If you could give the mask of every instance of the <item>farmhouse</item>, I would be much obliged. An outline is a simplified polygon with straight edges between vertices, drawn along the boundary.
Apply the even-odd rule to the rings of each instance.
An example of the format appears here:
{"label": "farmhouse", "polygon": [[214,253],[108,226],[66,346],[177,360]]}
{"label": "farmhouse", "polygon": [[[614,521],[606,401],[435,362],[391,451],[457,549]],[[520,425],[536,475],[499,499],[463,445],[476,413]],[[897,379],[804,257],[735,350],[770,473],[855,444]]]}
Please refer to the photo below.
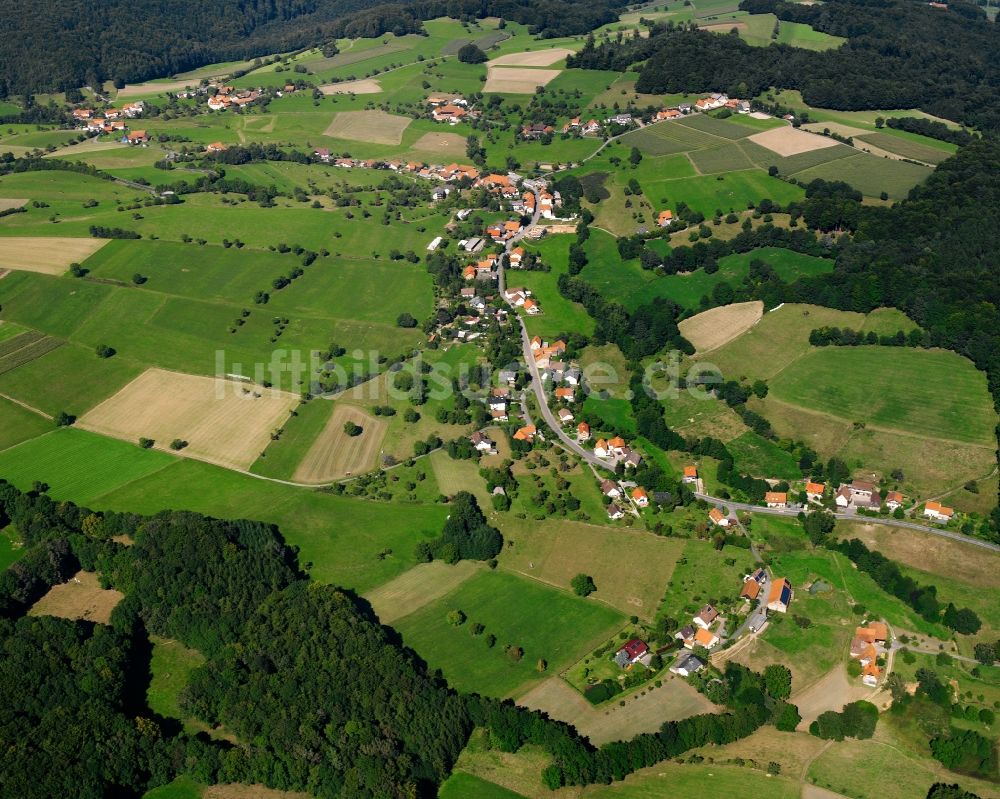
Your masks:
{"label": "farmhouse", "polygon": [[488,437],[485,433],[478,431],[470,435],[470,441],[477,451],[492,454],[496,453],[496,447],[495,442]]}
{"label": "farmhouse", "polygon": [[560,399],[566,402],[574,403],[574,393],[572,388],[566,387],[557,387],[554,392],[555,399]]}
{"label": "farmhouse", "polygon": [[593,452],[596,457],[604,458],[608,457],[608,446],[606,440],[601,438],[596,441]]}
{"label": "farmhouse", "polygon": [[697,481],[698,475],[697,467],[693,465],[688,465],[684,467],[683,472],[682,482],[687,483],[693,483]]}
{"label": "farmhouse", "polygon": [[431,115],[434,120],[440,122],[446,122],[452,125],[457,124],[467,114],[466,110],[459,106],[452,104],[448,104],[434,108]]}
{"label": "farmhouse", "polygon": [[606,479],[601,482],[600,487],[601,491],[606,497],[615,498],[621,496],[621,491],[617,483],[610,479]]}
{"label": "farmhouse", "polygon": [[744,583],[739,595],[740,597],[751,601],[756,600],[760,593],[761,588],[761,584],[752,579],[747,579]]}
{"label": "farmhouse", "polygon": [[928,519],[939,522],[947,522],[954,516],[954,509],[949,507],[944,506],[940,503],[935,501],[929,501],[925,503],[923,516]]}
{"label": "farmhouse", "polygon": [[768,508],[787,508],[787,492],[765,492],[765,502]]}
{"label": "farmhouse", "polygon": [[220,142],[213,142],[206,146],[206,153],[210,154],[214,154],[225,151],[227,149],[226,145]]}
{"label": "farmhouse", "polygon": [[624,439],[618,436],[608,440],[608,448],[610,454],[616,457],[622,457],[625,455],[626,443]]}
{"label": "farmhouse", "polygon": [[632,499],[638,507],[644,508],[648,506],[649,502],[648,494],[645,489],[641,487],[637,487],[632,491],[631,496]]}
{"label": "farmhouse", "polygon": [[711,604],[706,604],[693,619],[694,623],[702,629],[705,630],[709,629],[711,625],[719,616],[719,612]]}
{"label": "farmhouse", "polygon": [[138,131],[133,131],[127,134],[126,139],[128,144],[134,145],[139,144],[143,144],[149,141],[149,138],[145,130],[140,130]]}
{"label": "farmhouse", "polygon": [[624,513],[620,507],[614,503],[612,503],[607,506],[606,510],[609,520],[618,520],[624,517]]}
{"label": "farmhouse", "polygon": [[670,667],[668,671],[683,677],[687,677],[700,671],[705,668],[705,663],[691,653],[682,653]]}
{"label": "farmhouse", "polygon": [[641,660],[643,656],[649,652],[649,648],[647,644],[639,639],[630,639],[622,648],[616,652],[615,658],[615,662],[624,668]]}
{"label": "farmhouse", "polygon": [[514,433],[513,437],[515,440],[532,442],[537,433],[537,430],[535,426],[530,424],[520,428]]}
{"label": "farmhouse", "polygon": [[712,523],[717,526],[726,527],[730,524],[730,519],[717,508],[712,508],[709,512],[709,518]]}
{"label": "farmhouse", "polygon": [[526,299],[523,305],[524,311],[530,315],[536,315],[541,312],[541,308],[535,300],[531,299]]}
{"label": "farmhouse", "polygon": [[661,121],[678,118],[682,116],[682,113],[677,109],[670,108],[666,109],[663,109],[657,112],[655,116],[655,121]]}
{"label": "farmhouse", "polygon": [[582,443],[590,439],[590,426],[585,422],[579,422],[577,429],[577,440]]}
{"label": "farmhouse", "polygon": [[706,629],[700,629],[696,631],[694,638],[694,643],[708,649],[713,648],[720,640],[718,636]]}
{"label": "farmhouse", "polygon": [[825,491],[825,484],[807,481],[805,485],[805,491],[808,501],[813,502],[821,502]]}
{"label": "farmhouse", "polygon": [[673,222],[673,213],[668,209],[662,211],[658,214],[657,221],[658,226],[664,228],[669,227]]}
{"label": "farmhouse", "polygon": [[786,578],[781,578],[773,580],[768,596],[767,608],[770,610],[783,613],[787,612],[788,606],[792,600],[793,594],[791,585]]}
{"label": "farmhouse", "polygon": [[525,251],[523,247],[515,247],[510,251],[509,258],[510,266],[516,268],[520,267],[523,258],[525,254]]}
{"label": "farmhouse", "polygon": [[675,634],[675,638],[683,642],[685,646],[692,647],[695,633],[695,627],[691,625],[687,625]]}
{"label": "farmhouse", "polygon": [[526,139],[539,139],[543,137],[554,133],[554,127],[543,123],[534,123],[522,127],[521,132],[522,137]]}
{"label": "farmhouse", "polygon": [[902,507],[904,499],[904,495],[897,491],[887,491],[885,498],[885,503],[890,511],[895,511],[897,508]]}
{"label": "farmhouse", "polygon": [[573,421],[574,417],[572,413],[569,409],[565,408],[560,408],[557,415],[559,419],[563,424],[567,424]]}

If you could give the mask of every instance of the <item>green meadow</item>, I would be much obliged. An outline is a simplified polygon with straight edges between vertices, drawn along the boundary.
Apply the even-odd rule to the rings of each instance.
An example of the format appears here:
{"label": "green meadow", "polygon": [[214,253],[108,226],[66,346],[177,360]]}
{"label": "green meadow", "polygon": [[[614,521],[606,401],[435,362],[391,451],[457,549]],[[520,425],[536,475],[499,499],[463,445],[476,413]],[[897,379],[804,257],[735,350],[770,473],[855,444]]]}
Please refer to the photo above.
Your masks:
{"label": "green meadow", "polygon": [[949,351],[882,347],[826,347],[809,352],[771,381],[771,390],[777,399],[814,410],[830,414],[850,422],[868,423],[930,437],[985,444],[991,442],[997,419],[988,395],[985,376],[967,360]]}
{"label": "green meadow", "polygon": [[[434,668],[441,668],[449,684],[459,690],[475,690],[487,695],[502,696],[522,693],[532,683],[542,680],[578,659],[587,649],[619,628],[626,619],[608,607],[506,572],[484,571],[463,583],[453,592],[397,622],[405,645],[411,647]],[[446,616],[458,608],[468,619],[461,627],[451,624]],[[524,655],[518,660],[504,651],[507,646],[520,647]],[[471,629],[476,622],[485,626],[482,635],[473,635]],[[496,637],[495,645],[490,648],[486,639],[490,634]],[[543,672],[538,669],[539,659],[546,661],[547,667]]]}
{"label": "green meadow", "polygon": [[413,553],[416,542],[438,535],[448,510],[442,505],[388,503],[349,498],[315,490],[293,487],[234,472],[198,461],[178,457],[79,430],[63,428],[0,453],[0,476],[25,490],[37,479],[49,483],[51,497],[79,502],[98,509],[126,510],[150,514],[166,509],[187,509],[223,518],[251,518],[277,524],[288,542],[300,547],[300,563],[310,565],[313,578],[363,592],[392,579],[416,563]]}

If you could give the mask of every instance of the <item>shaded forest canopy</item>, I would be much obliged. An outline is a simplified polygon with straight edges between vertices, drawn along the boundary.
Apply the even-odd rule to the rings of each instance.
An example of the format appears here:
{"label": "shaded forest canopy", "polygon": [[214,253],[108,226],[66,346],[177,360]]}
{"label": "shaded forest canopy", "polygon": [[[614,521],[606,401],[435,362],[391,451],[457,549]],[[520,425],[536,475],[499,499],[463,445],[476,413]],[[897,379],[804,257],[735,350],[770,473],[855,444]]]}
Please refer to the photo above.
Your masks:
{"label": "shaded forest canopy", "polygon": [[138,4],[125,0],[48,0],[42,14],[34,0],[8,0],[0,17],[0,96],[102,85],[103,81],[136,82],[175,74],[215,62],[248,59],[315,46],[340,37],[375,37],[390,32],[398,35],[422,32],[421,21],[446,16],[470,19],[497,16],[530,26],[532,31],[544,37],[580,34],[618,19],[614,9],[625,4],[623,0],[600,0],[585,3],[574,0],[422,0],[391,5],[370,0],[164,0]]}
{"label": "shaded forest canopy", "polygon": [[772,87],[801,90],[804,101],[813,106],[843,110],[914,108],[985,130],[1000,130],[1000,28],[987,20],[981,9],[962,0],[950,4],[946,12],[912,0],[832,0],[815,6],[771,0],[742,0],[740,8],[755,14],[774,13],[779,19],[807,24],[820,31],[849,39],[841,48],[818,52],[773,43],[767,47],[752,47],[737,36],[653,25],[649,39],[587,47],[569,61],[569,65],[595,69],[623,69],[645,60],[635,89],[646,93],[726,91],[737,97],[755,96]]}
{"label": "shaded forest canopy", "polygon": [[[547,787],[607,783],[698,746],[731,742],[796,713],[762,676],[730,662],[714,694],[723,711],[664,723],[659,730],[595,749],[571,727],[505,701],[454,692],[374,616],[368,604],[348,591],[310,582],[274,526],[252,521],[223,521],[188,512],[166,511],[150,518],[126,513],[97,513],[34,491],[25,494],[0,479],[0,527],[13,522],[28,551],[0,576],[0,739],[9,743],[0,762],[0,793],[30,799],[69,795],[90,799],[135,797],[183,772],[202,783],[264,783],[273,788],[308,792],[319,799],[435,796],[475,726],[488,729],[493,747],[509,753],[534,743],[552,758],[542,777]],[[207,656],[178,698],[184,711],[235,736],[235,743],[186,734],[177,720],[156,716],[145,703],[150,633],[173,638]],[[36,598],[79,568],[97,571],[105,583],[125,592],[107,627],[90,622],[25,616]],[[130,547],[112,540],[125,533],[134,540]]]}

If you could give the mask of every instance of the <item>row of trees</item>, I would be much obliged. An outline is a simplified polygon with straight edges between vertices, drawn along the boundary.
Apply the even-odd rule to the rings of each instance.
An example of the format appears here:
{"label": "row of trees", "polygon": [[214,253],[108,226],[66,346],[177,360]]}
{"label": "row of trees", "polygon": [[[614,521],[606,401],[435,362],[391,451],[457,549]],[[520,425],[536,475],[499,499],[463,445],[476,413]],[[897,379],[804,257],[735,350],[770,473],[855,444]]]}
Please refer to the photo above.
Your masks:
{"label": "row of trees", "polygon": [[939,622],[958,633],[966,635],[976,634],[981,627],[981,621],[975,612],[968,608],[957,609],[951,602],[944,609],[937,598],[937,588],[932,585],[922,585],[903,573],[898,565],[878,551],[871,550],[859,539],[836,543],[831,547],[841,552],[857,565],[859,570],[868,573],[881,588],[909,605],[928,621]]}

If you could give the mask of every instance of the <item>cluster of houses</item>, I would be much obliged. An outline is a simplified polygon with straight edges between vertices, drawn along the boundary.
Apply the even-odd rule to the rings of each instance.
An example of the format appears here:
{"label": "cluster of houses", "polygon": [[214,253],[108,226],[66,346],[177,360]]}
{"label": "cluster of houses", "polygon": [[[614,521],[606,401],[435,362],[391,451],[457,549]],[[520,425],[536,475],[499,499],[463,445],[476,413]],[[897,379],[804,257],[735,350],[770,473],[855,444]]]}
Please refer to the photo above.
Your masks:
{"label": "cluster of houses", "polygon": [[785,578],[769,579],[764,568],[757,568],[753,573],[744,576],[739,597],[751,603],[757,602],[747,622],[747,628],[752,633],[760,632],[767,623],[767,611],[786,613],[794,595],[791,583]]}
{"label": "cluster of houses", "polygon": [[649,497],[646,489],[633,483],[621,482],[611,479],[605,479],[600,482],[600,490],[609,503],[605,509],[609,520],[619,520],[628,512],[637,516],[639,509],[649,506]]}
{"label": "cluster of houses", "polygon": [[850,646],[851,657],[859,661],[862,669],[862,682],[869,687],[876,687],[880,677],[880,668],[878,664],[878,657],[886,652],[886,646],[888,639],[888,626],[883,622],[875,621],[863,627],[857,627]]}
{"label": "cluster of houses", "polygon": [[129,131],[128,120],[141,117],[146,109],[143,101],[138,101],[126,104],[119,108],[112,108],[101,111],[95,111],[91,109],[75,109],[72,113],[74,123],[79,127],[85,129],[88,133],[101,134],[120,135],[122,143],[141,144],[147,142],[149,138],[145,131]]}
{"label": "cluster of houses", "polygon": [[425,179],[446,182],[460,180],[464,178],[474,181],[479,178],[479,171],[473,166],[454,163],[446,165],[428,165],[422,162],[406,161],[395,159],[358,159],[347,157],[338,157],[332,154],[328,148],[316,148],[312,154],[322,162],[341,168],[354,168],[385,169],[395,172],[413,175]]}
{"label": "cluster of houses", "polygon": [[924,508],[923,515],[926,519],[937,522],[946,523],[951,520],[955,512],[953,508],[945,506],[936,501],[926,501]]}
{"label": "cluster of houses", "polygon": [[532,293],[529,289],[522,287],[508,287],[504,293],[504,297],[513,307],[522,309],[529,315],[537,315],[541,312],[541,308],[538,302],[533,298]]}
{"label": "cluster of houses", "polygon": [[717,632],[713,632],[713,627],[719,630],[723,624],[718,610],[710,604],[706,604],[692,618],[692,624],[687,625],[675,634],[675,638],[681,641],[684,647],[690,650],[696,646],[700,646],[708,650],[712,649],[719,643],[721,639]]}
{"label": "cluster of houses", "polygon": [[[653,654],[650,650],[648,644],[640,639],[630,639],[614,654],[614,662],[625,670],[631,669],[635,664],[640,663],[648,667],[652,661]],[[686,651],[679,655],[669,669],[669,671],[680,676],[685,677],[698,672],[705,668],[706,664],[690,652]]]}
{"label": "cluster of houses", "polygon": [[564,133],[578,132],[584,136],[592,136],[601,133],[601,126],[595,119],[591,119],[584,123],[579,117],[575,117],[563,126],[562,131]]}
{"label": "cluster of houses", "polygon": [[258,89],[249,89],[237,91],[232,86],[224,85],[216,88],[216,94],[210,97],[207,102],[208,108],[214,111],[224,111],[231,108],[239,109],[251,105],[261,97],[262,92]]}
{"label": "cluster of houses", "polygon": [[540,379],[544,382],[551,380],[554,384],[558,383],[561,387],[569,390],[565,392],[556,387],[556,398],[569,403],[575,402],[574,389],[582,383],[582,372],[575,366],[569,365],[558,359],[565,353],[566,347],[565,341],[560,340],[550,343],[543,340],[538,336],[534,336],[529,343],[535,364],[539,371]]}
{"label": "cluster of houses", "polygon": [[470,109],[466,100],[460,96],[431,96],[426,99],[425,104],[431,107],[431,116],[434,121],[455,125],[468,116],[472,116],[476,113]]}

